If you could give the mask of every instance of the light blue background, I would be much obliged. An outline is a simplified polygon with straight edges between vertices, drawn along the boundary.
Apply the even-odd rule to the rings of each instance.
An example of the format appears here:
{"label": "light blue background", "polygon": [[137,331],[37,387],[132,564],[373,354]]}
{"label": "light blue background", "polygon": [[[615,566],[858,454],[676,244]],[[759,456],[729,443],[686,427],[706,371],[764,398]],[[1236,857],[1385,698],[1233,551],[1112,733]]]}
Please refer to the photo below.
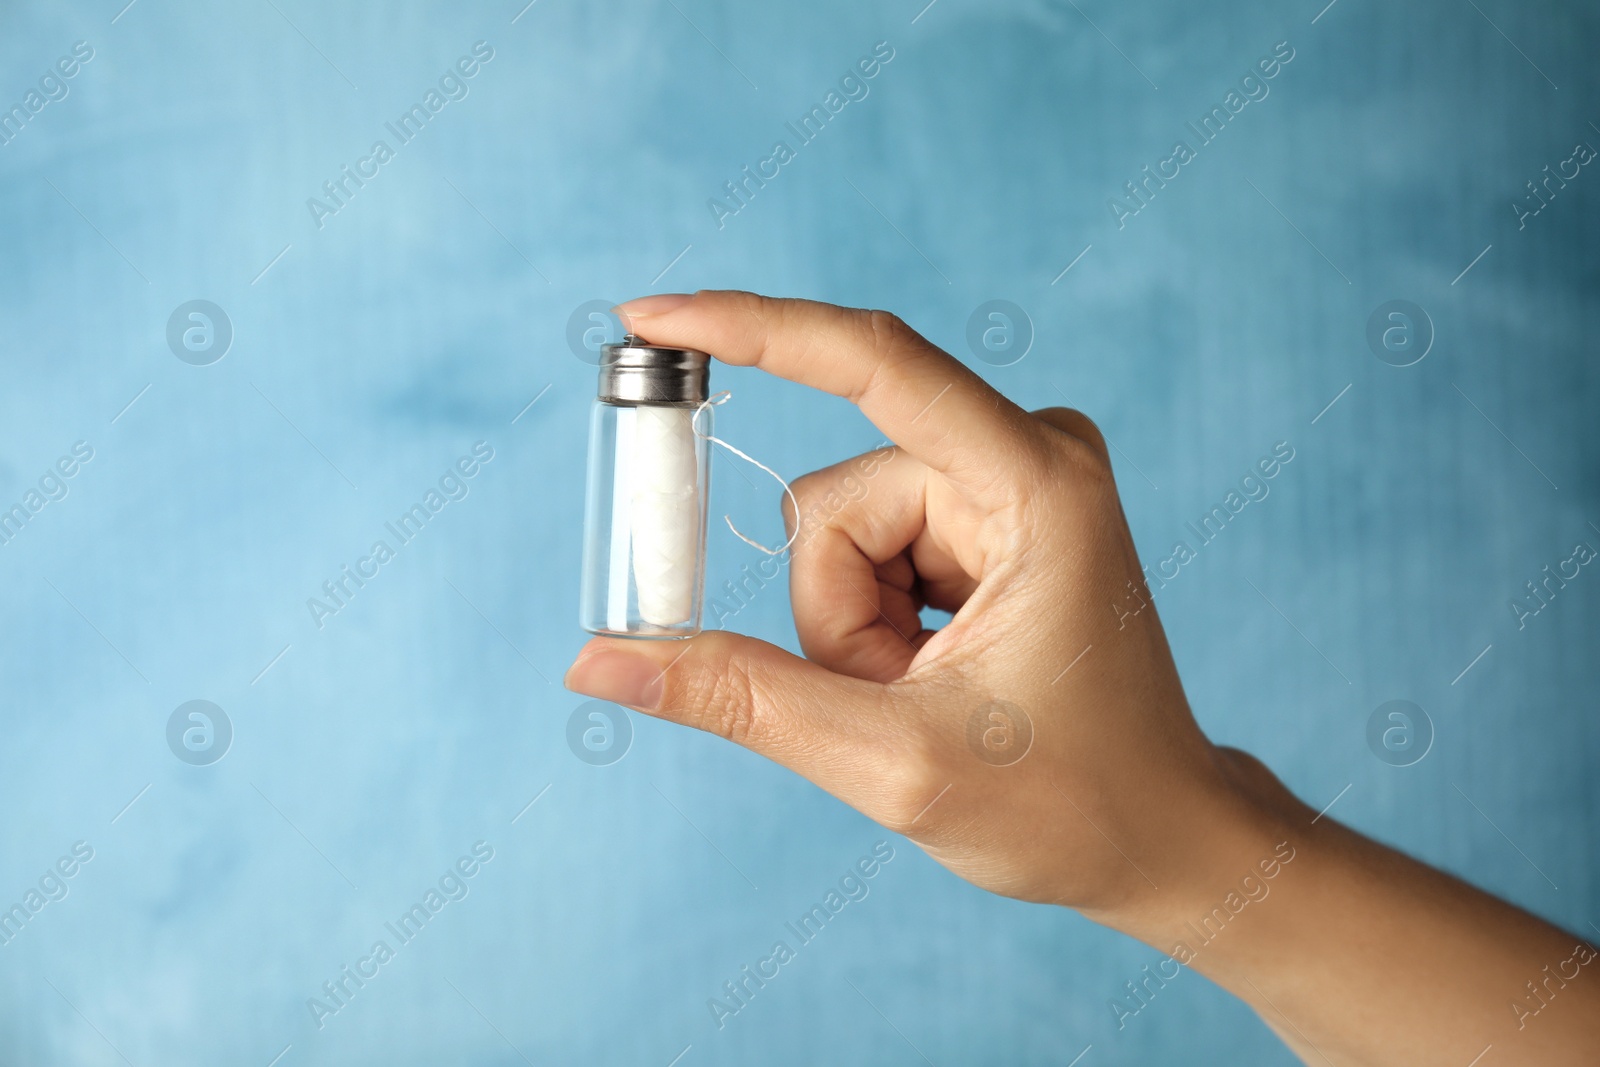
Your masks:
{"label": "light blue background", "polygon": [[[1026,406],[1079,405],[1107,430],[1135,539],[1151,563],[1279,440],[1297,458],[1158,598],[1196,714],[1213,737],[1257,752],[1309,801],[1352,823],[1587,935],[1599,913],[1595,626],[1600,576],[1587,569],[1520,632],[1508,601],[1582,539],[1598,547],[1595,194],[1592,166],[1519,231],[1511,202],[1581,140],[1600,147],[1596,12],[1557,2],[1340,0],[1317,19],[1322,2],[1121,5],[957,0],[792,4],[537,2],[481,6],[272,3],[65,0],[0,10],[0,102],[10,106],[78,39],[96,56],[0,155],[0,503],[9,508],[78,439],[96,456],[1,552],[0,898],[11,903],[79,839],[96,855],[0,955],[0,1064],[158,1064],[669,1063],[885,1063],[1016,1064],[1096,1064],[1294,1062],[1252,1012],[1189,973],[1118,1031],[1107,1001],[1157,953],[1066,912],[999,900],[954,879],[904,840],[871,889],[720,1032],[705,1004],[885,832],[802,781],[729,744],[637,717],[632,751],[613,767],[586,766],[568,750],[561,672],[583,640],[574,623],[586,422],[594,375],[564,341],[575,307],[652,291],[731,286],[895,310]],[[752,374],[718,369],[725,434],[790,477],[868,448],[880,438],[847,404]],[[305,1003],[479,839],[496,851],[470,888],[318,1032]],[[881,40],[896,50],[870,89],[720,230],[705,203]],[[480,439],[495,459],[321,631],[304,604]],[[1105,204],[1284,39],[1295,60],[1123,230]],[[481,39],[495,58],[320,230],[305,203]],[[972,309],[996,297],[1024,306],[1037,334],[1027,358],[1003,369],[977,362],[963,338]],[[1367,349],[1367,316],[1394,297],[1424,305],[1438,334],[1424,362],[1397,370]],[[1367,750],[1366,717],[1390,698],[1424,706],[1438,735],[1422,763],[1397,770]],[[200,697],[224,707],[236,731],[227,757],[202,769],[175,760],[163,734],[173,708]],[[227,357],[207,368],[180,363],[164,340],[169,314],[196,297],[221,304],[236,330]],[[779,532],[772,483],[719,461],[716,508],[769,539]],[[784,590],[775,584],[738,616],[738,628],[793,646]],[[722,531],[712,546],[712,588],[757,556]]]}

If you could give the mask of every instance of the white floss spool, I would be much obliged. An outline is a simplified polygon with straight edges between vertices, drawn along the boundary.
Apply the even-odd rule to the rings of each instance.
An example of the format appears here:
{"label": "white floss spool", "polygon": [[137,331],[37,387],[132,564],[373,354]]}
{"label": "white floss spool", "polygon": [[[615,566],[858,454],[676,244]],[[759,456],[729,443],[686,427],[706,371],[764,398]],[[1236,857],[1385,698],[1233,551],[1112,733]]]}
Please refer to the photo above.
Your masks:
{"label": "white floss spool", "polygon": [[[710,433],[712,408],[728,400],[730,393],[708,394],[709,356],[693,350],[649,345],[630,335],[618,344],[603,346],[598,395],[592,413],[580,613],[580,624],[592,633],[633,637],[687,637],[699,632],[703,598],[710,445],[717,445],[772,475],[794,502],[789,486],[775,471]],[[793,536],[779,549],[769,549],[741,533],[726,514],[723,518],[736,537],[768,554],[780,554],[792,544]]]}

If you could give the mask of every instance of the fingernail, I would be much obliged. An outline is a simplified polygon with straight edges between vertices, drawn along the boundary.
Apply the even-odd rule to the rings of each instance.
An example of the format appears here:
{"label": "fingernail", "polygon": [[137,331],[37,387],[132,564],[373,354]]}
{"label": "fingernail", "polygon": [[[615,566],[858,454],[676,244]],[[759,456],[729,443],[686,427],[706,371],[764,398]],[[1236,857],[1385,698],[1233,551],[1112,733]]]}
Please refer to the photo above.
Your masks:
{"label": "fingernail", "polygon": [[670,294],[658,294],[634,299],[619,305],[613,310],[626,321],[665,314],[682,306],[692,299],[692,294],[672,293]]}
{"label": "fingernail", "polygon": [[664,671],[652,660],[642,655],[623,651],[603,650],[580,657],[567,672],[564,683],[569,690],[597,699],[647,710],[654,710],[661,701]]}

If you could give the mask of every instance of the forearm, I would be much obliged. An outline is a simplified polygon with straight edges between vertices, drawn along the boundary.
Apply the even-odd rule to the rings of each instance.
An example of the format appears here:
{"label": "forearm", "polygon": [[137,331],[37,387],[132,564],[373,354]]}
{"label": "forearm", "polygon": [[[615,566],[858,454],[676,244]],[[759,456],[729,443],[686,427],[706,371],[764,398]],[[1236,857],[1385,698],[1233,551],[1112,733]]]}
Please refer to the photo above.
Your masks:
{"label": "forearm", "polygon": [[1300,803],[1258,766],[1239,760],[1231,813],[1219,816],[1206,866],[1169,894],[1153,894],[1139,914],[1114,923],[1245,999],[1307,1062],[1341,1065],[1442,1064],[1464,1067],[1493,1045],[1492,1063],[1591,1064],[1600,1053],[1600,962],[1590,944],[1464,883],[1359,835]]}

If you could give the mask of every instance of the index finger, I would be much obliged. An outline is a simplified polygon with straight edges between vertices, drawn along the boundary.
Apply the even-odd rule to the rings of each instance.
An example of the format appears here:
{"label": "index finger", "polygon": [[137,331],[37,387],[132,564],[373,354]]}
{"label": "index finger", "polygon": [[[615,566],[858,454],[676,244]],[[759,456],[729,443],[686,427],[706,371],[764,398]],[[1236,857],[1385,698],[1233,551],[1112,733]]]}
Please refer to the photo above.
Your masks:
{"label": "index finger", "polygon": [[887,312],[853,309],[807,300],[772,298],[741,291],[702,291],[695,294],[665,294],[628,301],[616,309],[626,326],[653,343],[700,349],[729,364],[755,367],[850,400],[890,439],[933,470],[979,493],[994,486],[998,456],[1015,457],[1018,448],[1032,448],[1038,437],[1028,415],[958,361]]}

